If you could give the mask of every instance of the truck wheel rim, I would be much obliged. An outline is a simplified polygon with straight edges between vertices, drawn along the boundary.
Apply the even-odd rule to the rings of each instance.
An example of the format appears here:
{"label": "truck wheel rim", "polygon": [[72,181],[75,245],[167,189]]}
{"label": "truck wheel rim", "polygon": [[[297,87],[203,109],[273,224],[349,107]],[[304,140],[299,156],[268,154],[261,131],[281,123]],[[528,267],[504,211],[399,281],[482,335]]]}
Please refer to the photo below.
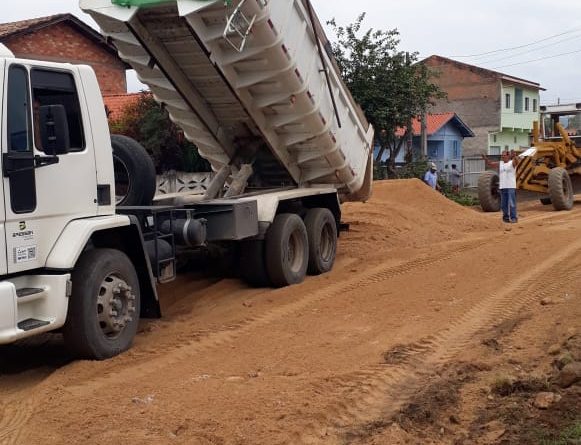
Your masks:
{"label": "truck wheel rim", "polygon": [[329,224],[325,224],[322,229],[319,246],[319,250],[321,259],[325,262],[329,262],[332,258],[333,254],[333,249],[334,239],[333,235],[332,230]]}
{"label": "truck wheel rim", "polygon": [[294,231],[289,238],[287,253],[289,258],[287,258],[290,269],[293,273],[298,273],[301,269],[303,265],[304,259],[304,251],[305,247],[302,238],[298,232],[299,231]]}
{"label": "truck wheel rim", "polygon": [[115,203],[118,205],[125,200],[131,188],[132,183],[131,178],[129,171],[125,163],[117,156],[113,156],[114,169],[115,185]]}
{"label": "truck wheel rim", "polygon": [[100,287],[97,302],[97,317],[100,329],[106,337],[113,339],[121,335],[126,326],[132,322],[135,312],[135,305],[136,297],[131,288],[123,279],[114,274],[109,274],[103,281]]}

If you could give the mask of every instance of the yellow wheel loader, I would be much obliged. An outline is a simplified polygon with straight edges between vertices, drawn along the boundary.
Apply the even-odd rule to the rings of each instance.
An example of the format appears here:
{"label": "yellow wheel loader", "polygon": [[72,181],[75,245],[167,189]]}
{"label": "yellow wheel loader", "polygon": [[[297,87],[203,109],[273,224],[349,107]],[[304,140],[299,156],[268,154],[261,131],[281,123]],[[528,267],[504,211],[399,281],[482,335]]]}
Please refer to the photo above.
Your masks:
{"label": "yellow wheel loader", "polygon": [[[533,148],[520,152],[521,159],[518,165],[516,175],[518,189],[548,194],[540,200],[544,204],[552,204],[555,210],[570,210],[573,206],[574,191],[571,177],[581,173],[581,103],[541,107],[541,117],[540,122],[535,122],[533,128]],[[489,170],[482,173],[478,182],[478,193],[482,209],[487,212],[494,212],[500,209],[499,179],[497,173]]]}

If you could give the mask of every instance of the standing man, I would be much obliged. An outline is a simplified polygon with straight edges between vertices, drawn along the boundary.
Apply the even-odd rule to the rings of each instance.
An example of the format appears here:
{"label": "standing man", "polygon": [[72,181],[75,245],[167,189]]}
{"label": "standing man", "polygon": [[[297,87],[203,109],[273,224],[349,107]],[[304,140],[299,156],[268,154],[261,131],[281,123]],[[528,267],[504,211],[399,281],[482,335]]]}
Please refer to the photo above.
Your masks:
{"label": "standing man", "polygon": [[460,188],[461,178],[461,174],[457,169],[456,164],[452,164],[451,166],[451,170],[449,175],[453,193],[458,194],[459,194]]}
{"label": "standing man", "polygon": [[437,167],[435,163],[430,161],[429,166],[429,170],[425,173],[423,181],[432,188],[436,190],[440,191],[440,187],[438,183]]}
{"label": "standing man", "polygon": [[520,159],[515,155],[514,151],[506,150],[502,152],[500,163],[489,161],[485,154],[483,157],[487,165],[491,167],[498,167],[499,171],[499,186],[501,197],[501,207],[503,215],[503,222],[508,223],[514,223],[518,222],[518,218],[516,204],[516,168]]}

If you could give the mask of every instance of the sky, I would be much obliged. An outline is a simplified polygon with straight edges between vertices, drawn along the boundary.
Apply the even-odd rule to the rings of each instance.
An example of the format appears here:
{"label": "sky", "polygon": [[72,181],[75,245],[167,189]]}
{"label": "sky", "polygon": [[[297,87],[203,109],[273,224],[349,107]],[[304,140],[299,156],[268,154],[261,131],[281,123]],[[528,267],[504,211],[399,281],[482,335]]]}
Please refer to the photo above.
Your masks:
{"label": "sky", "polygon": [[[339,25],[346,25],[353,22],[359,14],[365,12],[367,16],[362,27],[387,30],[396,29],[400,32],[400,50],[417,53],[420,60],[434,54],[498,71],[541,84],[547,91],[541,93],[541,104],[581,102],[581,0],[575,0],[458,0],[409,0],[405,1],[363,0],[352,1],[312,0],[314,8],[323,23],[334,17]],[[95,27],[94,22],[78,8],[78,0],[18,0],[0,9],[0,22],[7,22],[66,12],[71,13]],[[129,76],[129,88],[135,92],[141,87],[134,76]],[[332,32],[328,30],[329,38],[333,40]]]}

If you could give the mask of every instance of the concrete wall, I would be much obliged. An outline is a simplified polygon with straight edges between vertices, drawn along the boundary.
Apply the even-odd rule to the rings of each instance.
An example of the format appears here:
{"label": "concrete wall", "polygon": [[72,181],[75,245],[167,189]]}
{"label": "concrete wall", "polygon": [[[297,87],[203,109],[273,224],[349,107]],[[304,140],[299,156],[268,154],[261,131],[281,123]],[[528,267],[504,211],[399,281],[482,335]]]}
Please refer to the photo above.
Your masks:
{"label": "concrete wall", "polygon": [[29,34],[19,35],[8,39],[3,43],[19,58],[91,65],[95,71],[98,79],[102,94],[125,94],[127,89],[125,69],[120,59],[92,40],[84,35],[73,26],[64,21]]}

